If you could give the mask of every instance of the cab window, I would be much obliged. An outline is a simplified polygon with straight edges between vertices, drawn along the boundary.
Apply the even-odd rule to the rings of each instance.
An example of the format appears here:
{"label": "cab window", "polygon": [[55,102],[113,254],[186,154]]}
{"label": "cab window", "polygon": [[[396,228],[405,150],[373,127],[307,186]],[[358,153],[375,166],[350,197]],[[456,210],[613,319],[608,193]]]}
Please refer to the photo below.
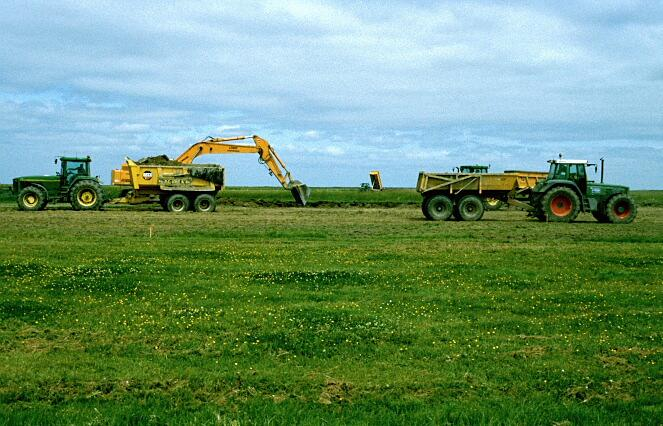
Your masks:
{"label": "cab window", "polygon": [[84,162],[71,161],[67,163],[66,169],[67,175],[72,175],[85,174],[86,172],[85,162]]}

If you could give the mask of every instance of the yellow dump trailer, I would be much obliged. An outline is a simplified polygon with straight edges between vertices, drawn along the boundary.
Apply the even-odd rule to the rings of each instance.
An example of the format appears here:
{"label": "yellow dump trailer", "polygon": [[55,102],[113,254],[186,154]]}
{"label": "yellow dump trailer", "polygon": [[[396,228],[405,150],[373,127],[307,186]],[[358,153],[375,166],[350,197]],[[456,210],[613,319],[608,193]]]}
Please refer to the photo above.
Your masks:
{"label": "yellow dump trailer", "polygon": [[546,179],[548,173],[544,172],[514,171],[507,171],[503,173],[434,173],[420,172],[417,184],[417,191],[423,195],[422,212],[427,218],[433,220],[446,220],[453,214],[457,220],[479,220],[483,216],[486,200],[494,199],[526,209],[532,208],[526,202],[532,189],[538,182]]}
{"label": "yellow dump trailer", "polygon": [[381,175],[379,171],[375,170],[375,171],[370,171],[369,176],[371,183],[371,189],[375,191],[380,191],[384,189],[384,187],[382,182]]}
{"label": "yellow dump trailer", "polygon": [[121,197],[110,202],[131,204],[158,203],[166,210],[173,212],[182,212],[191,209],[198,212],[213,212],[216,207],[216,196],[224,187],[224,168],[218,165],[210,164],[178,164],[138,163],[128,159],[121,169],[113,170],[111,178],[112,184],[125,187]]}

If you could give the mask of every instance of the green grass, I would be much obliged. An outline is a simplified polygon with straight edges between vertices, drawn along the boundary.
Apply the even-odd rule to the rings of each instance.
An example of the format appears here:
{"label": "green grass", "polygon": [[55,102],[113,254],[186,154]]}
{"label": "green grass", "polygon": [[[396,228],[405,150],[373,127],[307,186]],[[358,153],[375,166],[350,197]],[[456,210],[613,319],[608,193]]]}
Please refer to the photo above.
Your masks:
{"label": "green grass", "polygon": [[[360,206],[393,207],[403,205],[420,205],[422,196],[413,188],[387,188],[382,191],[363,191],[358,188],[326,188],[312,187],[308,204],[313,207],[337,207]],[[290,192],[278,187],[226,187],[219,196],[220,202],[225,205],[244,206],[274,206],[283,207],[296,205]],[[632,195],[639,207],[663,207],[663,190],[648,190],[646,191],[632,191]],[[10,185],[0,185],[0,203],[7,202],[14,202],[15,197],[10,193]],[[104,193],[109,198],[119,197],[122,188],[111,186],[104,186]]]}
{"label": "green grass", "polygon": [[[308,208],[252,206],[252,196],[266,190],[235,190],[246,205],[225,205],[212,215],[115,208],[100,212],[76,212],[62,208],[33,213],[16,211],[11,202],[0,205],[3,227],[0,244],[0,424],[163,423],[204,424],[376,424],[504,423],[527,424],[661,424],[663,417],[661,393],[663,262],[663,208],[642,206],[634,224],[623,226],[599,224],[586,214],[573,224],[538,223],[517,211],[488,212],[481,222],[425,222],[417,205],[381,209],[372,198],[373,208]],[[351,200],[352,190],[328,190],[318,200]],[[365,195],[395,205],[386,193]],[[658,193],[648,195],[658,207]]]}

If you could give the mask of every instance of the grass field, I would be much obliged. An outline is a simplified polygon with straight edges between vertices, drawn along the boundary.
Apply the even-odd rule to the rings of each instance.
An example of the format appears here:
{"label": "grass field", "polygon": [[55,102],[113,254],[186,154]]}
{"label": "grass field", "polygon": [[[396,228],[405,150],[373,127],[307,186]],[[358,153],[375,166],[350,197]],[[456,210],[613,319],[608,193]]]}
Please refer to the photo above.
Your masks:
{"label": "grass field", "polygon": [[309,208],[292,207],[287,191],[228,189],[217,213],[176,215],[148,209],[112,208],[99,212],[74,212],[63,207],[35,213],[19,212],[9,197],[1,204],[0,265],[0,424],[140,424],[144,423],[231,424],[441,424],[661,424],[663,420],[663,329],[663,196],[660,191],[634,193],[640,205],[637,221],[625,226],[599,224],[588,214],[571,224],[538,223],[518,211],[488,212],[481,222],[431,222],[423,220],[416,193],[409,190],[359,193],[355,190],[315,190]]}

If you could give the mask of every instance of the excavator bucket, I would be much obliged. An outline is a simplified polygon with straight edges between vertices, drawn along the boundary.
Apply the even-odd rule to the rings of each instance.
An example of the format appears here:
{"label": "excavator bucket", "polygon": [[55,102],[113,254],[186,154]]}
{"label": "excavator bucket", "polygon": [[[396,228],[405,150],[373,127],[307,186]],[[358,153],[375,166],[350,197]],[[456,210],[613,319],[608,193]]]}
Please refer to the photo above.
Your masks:
{"label": "excavator bucket", "polygon": [[296,202],[301,206],[305,206],[310,196],[310,188],[304,184],[296,180],[292,182],[290,188],[291,192]]}

